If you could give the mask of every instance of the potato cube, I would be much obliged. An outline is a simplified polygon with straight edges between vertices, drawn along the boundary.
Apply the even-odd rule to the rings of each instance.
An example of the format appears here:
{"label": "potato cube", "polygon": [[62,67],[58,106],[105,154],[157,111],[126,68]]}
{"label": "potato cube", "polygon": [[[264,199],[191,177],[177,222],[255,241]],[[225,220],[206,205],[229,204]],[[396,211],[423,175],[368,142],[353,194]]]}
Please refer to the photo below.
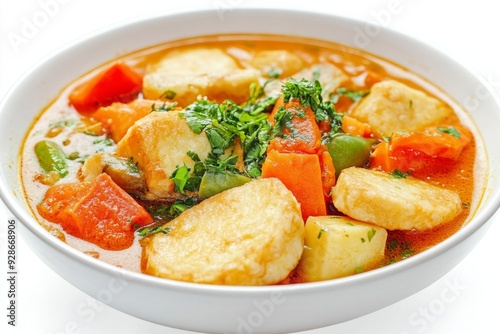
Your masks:
{"label": "potato cube", "polygon": [[387,231],[381,227],[356,221],[348,217],[334,216],[322,216],[320,217],[309,217],[306,223],[305,247],[298,267],[299,273],[306,281],[321,281],[355,274],[374,265],[383,258],[387,239]]}

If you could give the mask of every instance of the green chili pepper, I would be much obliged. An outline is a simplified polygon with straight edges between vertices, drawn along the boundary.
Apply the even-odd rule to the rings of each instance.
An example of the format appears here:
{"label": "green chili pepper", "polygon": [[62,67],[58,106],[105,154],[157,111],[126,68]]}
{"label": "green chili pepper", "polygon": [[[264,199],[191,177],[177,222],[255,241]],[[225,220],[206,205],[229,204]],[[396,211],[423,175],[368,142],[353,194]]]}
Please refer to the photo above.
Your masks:
{"label": "green chili pepper", "polygon": [[377,141],[374,139],[370,139],[347,134],[336,134],[327,145],[327,148],[332,158],[336,173],[336,177],[338,177],[341,171],[346,168],[354,166],[359,167],[365,166],[369,162],[371,147]]}
{"label": "green chili pepper", "polygon": [[38,161],[43,170],[47,172],[57,172],[60,177],[65,177],[68,173],[65,155],[59,145],[52,141],[42,140],[35,145],[35,153],[38,159]]}
{"label": "green chili pepper", "polygon": [[247,177],[243,175],[225,172],[206,172],[203,176],[200,184],[198,197],[202,200],[212,196],[221,192],[228,189],[239,186],[251,181],[251,178]]}

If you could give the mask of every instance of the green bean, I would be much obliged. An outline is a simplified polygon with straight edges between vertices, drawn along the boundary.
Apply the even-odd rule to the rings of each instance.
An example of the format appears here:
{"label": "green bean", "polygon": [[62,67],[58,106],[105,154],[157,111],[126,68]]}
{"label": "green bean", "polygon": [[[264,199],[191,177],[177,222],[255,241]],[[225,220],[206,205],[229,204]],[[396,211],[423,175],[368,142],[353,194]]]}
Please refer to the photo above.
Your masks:
{"label": "green bean", "polygon": [[42,140],[35,145],[35,153],[37,157],[39,163],[43,170],[47,172],[57,172],[60,177],[65,177],[68,173],[68,169],[66,161],[66,158],[64,153],[57,143],[50,141],[46,140]]}

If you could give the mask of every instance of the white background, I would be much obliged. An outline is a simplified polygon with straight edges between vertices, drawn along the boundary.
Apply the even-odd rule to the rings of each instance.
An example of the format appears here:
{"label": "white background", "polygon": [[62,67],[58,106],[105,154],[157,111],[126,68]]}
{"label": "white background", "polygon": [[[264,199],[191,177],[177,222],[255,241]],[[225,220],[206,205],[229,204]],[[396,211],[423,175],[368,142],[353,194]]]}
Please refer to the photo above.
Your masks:
{"label": "white background", "polygon": [[[195,1],[125,0],[80,1],[74,0],[0,0],[0,98],[4,96],[15,80],[41,59],[68,43],[89,33],[129,19],[157,13],[196,7],[212,8],[222,14],[236,7],[262,6],[292,8],[307,8],[370,21],[404,33],[431,45],[468,64],[488,80],[496,91],[500,93],[499,43],[500,21],[494,0],[463,1],[401,0],[284,1],[216,0]],[[312,334],[329,333],[438,334],[447,333],[500,333],[499,317],[497,304],[500,297],[500,275],[498,271],[498,243],[496,239],[500,232],[499,222],[495,222],[487,235],[465,260],[436,283],[409,298],[367,316],[334,326],[302,333]],[[18,240],[18,272],[17,327],[7,326],[6,248],[5,239],[8,218],[12,218],[0,202],[0,269],[0,333],[116,333],[181,334],[190,332],[158,326],[127,315],[97,303],[93,319],[79,317],[76,310],[83,303],[91,304],[93,300],[60,278],[40,261],[23,241],[22,236]],[[36,22],[38,26],[31,30],[26,27]]]}

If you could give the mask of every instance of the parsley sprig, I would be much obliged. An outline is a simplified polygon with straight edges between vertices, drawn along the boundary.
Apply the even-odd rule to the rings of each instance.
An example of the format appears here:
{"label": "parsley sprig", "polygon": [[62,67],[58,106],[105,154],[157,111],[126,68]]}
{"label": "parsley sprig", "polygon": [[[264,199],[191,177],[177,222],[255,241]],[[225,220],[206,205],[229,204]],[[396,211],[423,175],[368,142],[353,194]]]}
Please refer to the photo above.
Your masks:
{"label": "parsley sprig", "polygon": [[219,104],[215,102],[203,100],[197,101],[187,107],[185,111],[181,114],[186,120],[192,131],[196,133],[200,133],[204,130],[210,143],[212,151],[210,157],[213,160],[210,165],[217,164],[217,160],[223,160],[228,158],[225,152],[229,147],[234,147],[236,138],[238,137],[244,152],[244,160],[247,174],[252,177],[260,176],[261,166],[265,157],[265,153],[271,136],[271,132],[272,128],[267,119],[268,115],[265,111],[276,102],[277,97],[265,97],[253,103],[242,104],[241,106],[229,100]]}
{"label": "parsley sprig", "polygon": [[318,80],[311,81],[304,79],[298,80],[290,78],[283,84],[282,91],[285,103],[293,99],[298,99],[300,103],[303,107],[311,107],[318,122],[328,122],[331,129],[323,138],[323,142],[329,142],[334,134],[338,133],[342,125],[342,121],[343,115],[335,111],[334,101],[323,101],[321,85]]}

